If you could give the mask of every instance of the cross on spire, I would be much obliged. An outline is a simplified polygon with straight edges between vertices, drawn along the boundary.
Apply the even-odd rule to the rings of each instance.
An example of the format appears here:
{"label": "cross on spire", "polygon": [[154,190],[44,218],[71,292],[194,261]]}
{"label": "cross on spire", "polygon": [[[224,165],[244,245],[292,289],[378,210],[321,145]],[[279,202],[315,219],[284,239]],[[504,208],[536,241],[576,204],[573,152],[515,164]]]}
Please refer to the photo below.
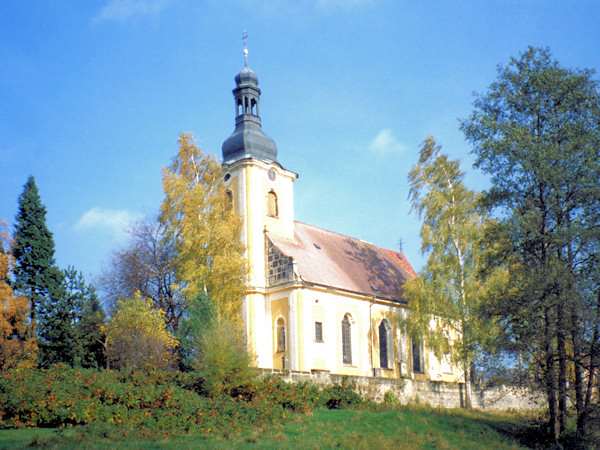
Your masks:
{"label": "cross on spire", "polygon": [[242,38],[244,42],[244,50],[243,50],[245,62],[245,66],[248,66],[248,59],[247,40],[248,34],[246,29],[244,29],[243,36]]}

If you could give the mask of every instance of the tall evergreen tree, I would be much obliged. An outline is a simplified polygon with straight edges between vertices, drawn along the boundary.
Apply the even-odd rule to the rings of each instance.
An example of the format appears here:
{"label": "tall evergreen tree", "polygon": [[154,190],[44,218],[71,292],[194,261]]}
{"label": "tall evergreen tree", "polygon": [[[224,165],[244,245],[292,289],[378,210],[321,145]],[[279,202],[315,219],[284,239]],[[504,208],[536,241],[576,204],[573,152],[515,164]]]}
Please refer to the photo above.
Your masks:
{"label": "tall evergreen tree", "polygon": [[498,78],[485,94],[477,97],[473,114],[460,125],[477,156],[476,165],[492,176],[492,186],[486,199],[498,211],[506,244],[499,249],[510,270],[510,283],[489,309],[502,323],[509,336],[508,340],[528,362],[547,393],[551,431],[555,441],[564,433],[568,410],[568,388],[573,385],[578,421],[578,434],[586,435],[586,421],[591,407],[591,391],[600,361],[599,321],[600,317],[600,280],[598,276],[600,215],[600,90],[591,70],[572,70],[561,67],[546,49],[529,48],[521,57],[512,59],[508,66],[499,68]]}
{"label": "tall evergreen tree", "polygon": [[14,270],[14,290],[28,298],[31,303],[31,313],[32,321],[36,319],[40,304],[61,296],[62,272],[55,266],[54,253],[54,243],[52,234],[46,226],[46,209],[42,203],[34,178],[30,176],[24,186],[24,190],[18,200],[18,212],[15,225],[13,255],[15,259]]}

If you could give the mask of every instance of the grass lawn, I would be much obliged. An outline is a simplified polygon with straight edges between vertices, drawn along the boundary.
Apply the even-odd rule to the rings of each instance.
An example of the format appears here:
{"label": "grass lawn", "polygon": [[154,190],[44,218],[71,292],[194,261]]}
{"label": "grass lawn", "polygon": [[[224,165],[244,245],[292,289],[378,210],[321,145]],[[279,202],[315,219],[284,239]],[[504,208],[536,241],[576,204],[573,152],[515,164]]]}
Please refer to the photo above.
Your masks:
{"label": "grass lawn", "polygon": [[[507,449],[522,448],[518,436],[527,436],[527,425],[519,417],[461,410],[434,410],[426,408],[406,407],[398,409],[378,412],[350,410],[317,410],[309,415],[294,414],[288,417],[285,423],[263,431],[248,431],[240,435],[189,435],[159,440],[113,440],[93,434],[82,434],[77,427],[63,430],[49,429],[0,430],[0,449],[10,449],[43,446],[47,448],[226,448],[234,447],[287,448],[388,448],[475,449],[486,448]],[[530,433],[530,444],[536,444]]]}

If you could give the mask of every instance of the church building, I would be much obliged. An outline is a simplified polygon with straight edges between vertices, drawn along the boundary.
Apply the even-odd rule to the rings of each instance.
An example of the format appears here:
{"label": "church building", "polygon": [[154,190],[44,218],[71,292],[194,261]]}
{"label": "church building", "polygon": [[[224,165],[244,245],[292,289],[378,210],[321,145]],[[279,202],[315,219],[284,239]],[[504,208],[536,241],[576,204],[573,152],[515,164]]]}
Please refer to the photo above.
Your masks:
{"label": "church building", "polygon": [[235,78],[235,131],[222,145],[224,181],[234,205],[243,220],[242,239],[246,247],[249,272],[242,312],[251,351],[257,366],[262,369],[309,373],[325,372],[332,374],[456,382],[460,376],[459,370],[444,358],[440,361],[418,341],[412,342],[399,328],[396,319],[409,313],[409,304],[403,296],[402,285],[417,275],[403,253],[379,248],[373,244],[294,220],[294,182],[299,176],[279,163],[276,143],[262,131],[260,113],[260,91],[257,74],[248,67],[246,58],[246,65]]}

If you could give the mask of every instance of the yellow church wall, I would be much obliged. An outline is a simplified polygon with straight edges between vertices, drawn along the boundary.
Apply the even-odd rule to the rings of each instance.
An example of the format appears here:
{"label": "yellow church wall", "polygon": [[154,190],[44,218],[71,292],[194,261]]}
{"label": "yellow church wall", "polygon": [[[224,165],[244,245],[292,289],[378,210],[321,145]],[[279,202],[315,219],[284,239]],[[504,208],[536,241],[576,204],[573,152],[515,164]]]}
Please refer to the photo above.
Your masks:
{"label": "yellow church wall", "polygon": [[256,334],[256,328],[252,325],[256,323],[254,311],[254,294],[247,294],[243,300],[243,316],[245,320],[246,324],[246,332],[248,343],[249,350],[253,360],[256,362],[257,351]]}
{"label": "yellow church wall", "polygon": [[257,229],[260,230],[263,221],[261,212],[257,210],[259,204],[256,199],[257,189],[255,178],[255,171],[251,170],[251,166],[245,166],[243,172],[245,183],[245,192],[246,206],[245,204],[247,235],[248,260],[250,283],[255,286],[263,284],[259,280],[264,279],[264,246],[261,240],[257,239]]}
{"label": "yellow church wall", "polygon": [[[388,302],[335,291],[320,287],[289,285],[268,294],[268,315],[270,319],[265,323],[266,329],[256,322],[254,326],[259,343],[263,334],[268,337],[264,341],[269,350],[269,357],[261,367],[278,370],[282,369],[305,372],[316,370],[344,375],[375,376],[394,379],[406,377],[418,380],[458,382],[460,373],[454,365],[437,359],[429,349],[423,348],[423,373],[413,373],[412,350],[411,340],[397,327],[398,315],[404,316],[409,313],[406,307]],[[383,318],[387,320],[391,328],[393,348],[390,355],[389,368],[381,368],[381,356],[379,352],[379,326]],[[342,347],[342,320],[345,314],[349,314],[352,322],[351,331],[352,363],[344,365]],[[278,317],[283,317],[286,328],[286,351],[277,353],[277,327],[276,322]],[[315,321],[322,324],[322,342],[317,342],[315,336]],[[251,300],[259,311],[260,295],[256,294]],[[286,356],[286,367],[282,362],[282,356]]]}
{"label": "yellow church wall", "polygon": [[325,308],[319,304],[319,299],[315,298],[311,304],[312,309],[311,313],[312,319],[310,324],[311,328],[310,333],[311,331],[312,355],[312,361],[311,370],[328,370],[326,351],[326,343],[325,339],[318,341],[316,340],[315,329],[315,325],[317,322],[321,323],[321,332],[324,334],[323,326],[327,326]]}
{"label": "yellow church wall", "polygon": [[297,323],[296,321],[297,330],[298,360],[298,370],[303,371],[311,370],[306,365],[305,357],[308,349],[307,348],[306,341],[308,331],[306,330],[307,324],[304,314],[306,307],[304,303],[303,289],[298,289],[295,291],[296,295],[296,307]]}

